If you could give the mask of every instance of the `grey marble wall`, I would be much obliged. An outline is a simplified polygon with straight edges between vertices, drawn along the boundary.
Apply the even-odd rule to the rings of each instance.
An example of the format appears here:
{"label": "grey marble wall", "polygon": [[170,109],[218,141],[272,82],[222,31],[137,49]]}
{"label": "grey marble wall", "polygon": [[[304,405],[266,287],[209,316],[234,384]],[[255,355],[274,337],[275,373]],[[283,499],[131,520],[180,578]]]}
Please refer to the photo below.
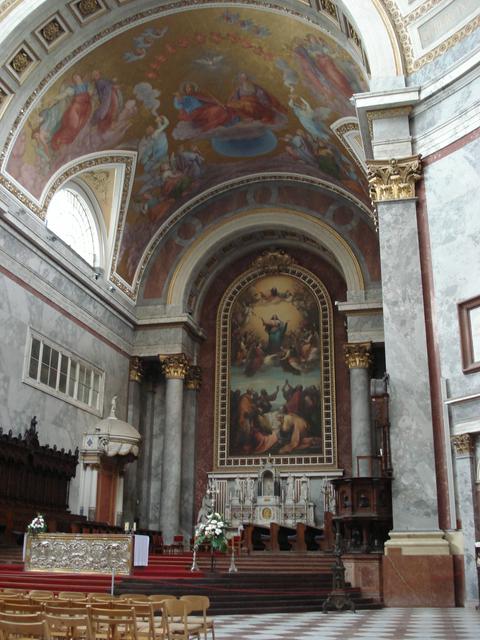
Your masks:
{"label": "grey marble wall", "polygon": [[[461,301],[480,294],[480,217],[478,205],[480,201],[480,139],[477,139],[425,168],[425,187],[433,271],[435,327],[441,366],[441,375],[448,381],[448,395],[454,397],[479,392],[480,373],[464,374],[462,368],[457,304]],[[480,420],[480,411],[478,405],[476,416]],[[475,414],[470,413],[469,419],[473,419]]]}
{"label": "grey marble wall", "polygon": [[[83,433],[102,418],[23,382],[25,357],[28,347],[28,329],[33,329],[72,353],[76,354],[105,372],[105,386],[103,416],[108,415],[111,398],[118,395],[117,416],[125,420],[128,377],[128,359],[110,346],[37,296],[0,272],[0,425],[5,429],[12,428],[15,433],[23,432],[33,415],[37,415],[40,443],[73,450],[80,446]],[[70,507],[73,512],[78,512],[79,471],[72,482],[70,494]]]}

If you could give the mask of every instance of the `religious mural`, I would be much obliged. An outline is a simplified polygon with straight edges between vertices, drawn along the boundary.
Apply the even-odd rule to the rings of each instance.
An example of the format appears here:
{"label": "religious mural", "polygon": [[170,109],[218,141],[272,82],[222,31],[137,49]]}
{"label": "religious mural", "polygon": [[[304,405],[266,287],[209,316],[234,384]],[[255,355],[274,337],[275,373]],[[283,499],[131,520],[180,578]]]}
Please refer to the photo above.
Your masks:
{"label": "religious mural", "polygon": [[291,18],[257,10],[208,8],[195,12],[195,20],[181,13],[162,17],[116,36],[73,65],[40,97],[15,141],[6,166],[9,174],[39,200],[50,178],[65,164],[84,155],[114,150],[129,150],[138,153],[132,194],[115,269],[127,284],[132,282],[137,264],[154,233],[173,211],[196,195],[235,176],[264,171],[287,171],[323,178],[342,186],[367,201],[363,175],[329,128],[337,118],[354,115],[349,99],[353,93],[368,89],[361,72],[347,53],[331,38]]}
{"label": "religious mural", "polygon": [[287,274],[261,277],[244,290],[233,305],[231,317],[230,410],[229,454],[233,456],[261,455],[266,453],[277,454],[319,453],[322,448],[321,363],[321,343],[319,331],[320,312],[318,304],[310,289],[297,279]]}

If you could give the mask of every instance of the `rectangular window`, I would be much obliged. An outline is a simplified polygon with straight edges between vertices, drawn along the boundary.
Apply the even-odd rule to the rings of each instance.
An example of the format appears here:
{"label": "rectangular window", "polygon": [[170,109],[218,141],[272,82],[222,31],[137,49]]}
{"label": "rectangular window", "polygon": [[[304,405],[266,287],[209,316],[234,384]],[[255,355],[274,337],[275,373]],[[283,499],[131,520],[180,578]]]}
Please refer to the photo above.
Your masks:
{"label": "rectangular window", "polygon": [[70,354],[61,348],[36,335],[31,335],[28,358],[26,365],[26,381],[67,401],[80,406],[88,407],[96,412],[100,412],[103,392],[104,378],[104,372]]}

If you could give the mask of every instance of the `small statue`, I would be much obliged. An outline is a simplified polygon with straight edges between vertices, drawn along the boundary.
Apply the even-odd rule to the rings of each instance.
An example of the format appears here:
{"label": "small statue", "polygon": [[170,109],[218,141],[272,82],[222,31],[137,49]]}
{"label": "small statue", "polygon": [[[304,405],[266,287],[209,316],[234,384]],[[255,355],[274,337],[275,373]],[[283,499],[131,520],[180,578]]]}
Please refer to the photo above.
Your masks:
{"label": "small statue", "polygon": [[293,475],[289,474],[286,481],[286,502],[293,502],[294,500],[294,480]]}
{"label": "small statue", "polygon": [[306,502],[308,499],[308,479],[304,474],[301,479],[300,496],[300,502]]}

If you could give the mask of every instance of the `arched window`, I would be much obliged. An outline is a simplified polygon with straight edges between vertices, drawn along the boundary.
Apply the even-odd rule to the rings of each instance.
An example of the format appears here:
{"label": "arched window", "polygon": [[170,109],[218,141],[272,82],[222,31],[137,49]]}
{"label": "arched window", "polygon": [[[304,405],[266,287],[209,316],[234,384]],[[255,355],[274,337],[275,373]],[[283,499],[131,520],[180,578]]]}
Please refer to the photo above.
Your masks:
{"label": "arched window", "polygon": [[68,187],[60,190],[53,197],[48,208],[46,223],[48,228],[69,246],[87,262],[92,266],[98,266],[100,262],[100,255],[99,234],[92,209],[86,198],[78,190]]}

